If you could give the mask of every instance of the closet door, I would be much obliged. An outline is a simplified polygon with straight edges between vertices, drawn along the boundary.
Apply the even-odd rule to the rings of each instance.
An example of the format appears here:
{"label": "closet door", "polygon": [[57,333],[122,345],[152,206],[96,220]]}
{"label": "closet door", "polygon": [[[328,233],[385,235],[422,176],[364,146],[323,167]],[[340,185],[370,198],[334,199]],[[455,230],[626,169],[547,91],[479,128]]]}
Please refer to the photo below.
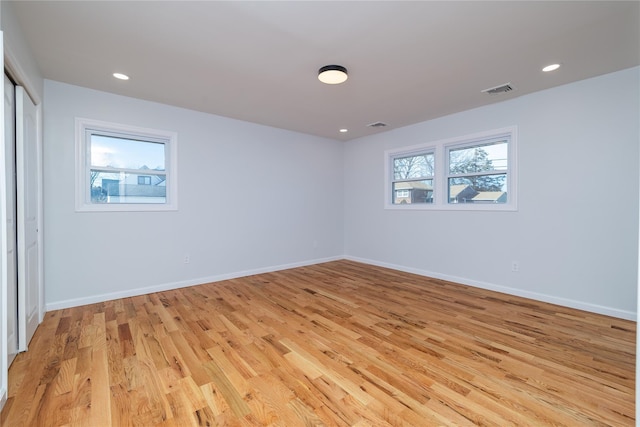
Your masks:
{"label": "closet door", "polygon": [[37,126],[38,122],[37,109],[24,89],[17,85],[15,89],[16,109],[16,148],[17,190],[18,246],[18,286],[19,350],[25,352],[39,322],[40,293],[39,288],[39,259],[38,224],[39,200],[38,143]]}
{"label": "closet door", "polygon": [[5,74],[4,79],[4,145],[5,157],[6,209],[7,264],[7,312],[4,319],[7,323],[7,339],[8,367],[18,353],[18,317],[17,310],[18,304],[17,259],[16,193],[16,185],[15,178],[16,172],[15,139],[15,85]]}

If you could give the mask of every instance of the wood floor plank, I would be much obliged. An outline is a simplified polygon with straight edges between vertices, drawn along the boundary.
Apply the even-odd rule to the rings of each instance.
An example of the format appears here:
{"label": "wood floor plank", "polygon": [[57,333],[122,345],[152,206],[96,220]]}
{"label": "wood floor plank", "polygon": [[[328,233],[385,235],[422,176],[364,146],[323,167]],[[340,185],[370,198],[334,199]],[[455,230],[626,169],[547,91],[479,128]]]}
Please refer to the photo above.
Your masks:
{"label": "wood floor plank", "polygon": [[117,426],[452,426],[478,425],[499,426],[631,426],[635,424],[635,339],[636,323],[350,261],[338,261],[49,312],[33,337],[29,352],[18,355],[9,370],[9,397],[0,417],[2,427],[27,426]]}

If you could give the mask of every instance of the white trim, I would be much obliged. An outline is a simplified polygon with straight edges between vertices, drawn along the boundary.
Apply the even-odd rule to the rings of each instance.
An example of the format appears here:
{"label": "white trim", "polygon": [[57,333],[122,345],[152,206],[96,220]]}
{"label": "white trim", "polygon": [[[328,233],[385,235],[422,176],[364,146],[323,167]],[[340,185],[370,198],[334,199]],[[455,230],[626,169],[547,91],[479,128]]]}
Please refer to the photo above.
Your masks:
{"label": "white trim", "polygon": [[[517,180],[517,125],[507,127],[436,141],[404,147],[386,150],[384,152],[384,208],[391,210],[435,210],[466,211],[518,211],[517,198],[518,189]],[[508,203],[484,204],[479,203],[453,204],[448,202],[447,176],[446,165],[447,148],[468,144],[484,139],[494,138],[502,135],[510,135],[510,141],[508,149],[508,161],[507,178]],[[433,203],[407,204],[391,204],[392,184],[392,169],[391,162],[394,157],[419,153],[422,152],[434,152],[435,158],[433,183],[434,190]]]}
{"label": "white trim", "polygon": [[456,283],[547,303],[628,320],[636,321],[638,313],[599,305],[533,292],[445,274],[358,257],[343,255],[266,267],[199,278],[176,282],[167,283],[134,289],[48,303],[46,305],[46,311],[52,311],[113,300],[182,288],[272,272],[341,260],[347,260],[391,269]]}
{"label": "white trim", "polygon": [[35,106],[41,105],[41,100],[35,90],[35,85],[33,85],[28,76],[28,75],[20,65],[16,57],[13,53],[11,46],[4,46],[4,67],[16,84],[23,87],[31,99]]}
{"label": "white trim", "polygon": [[557,297],[551,295],[528,291],[524,291],[519,289],[445,274],[404,266],[368,259],[350,256],[345,256],[344,259],[419,275],[421,276],[439,279],[470,286],[515,296],[558,305],[590,312],[628,320],[636,321],[637,313],[633,312],[565,298]]}
{"label": "white trim", "polygon": [[1,388],[0,389],[0,410],[1,412],[6,403],[7,399],[7,389],[3,387]]}
{"label": "white trim", "polygon": [[[178,194],[177,149],[178,137],[176,132],[163,130],[145,128],[76,117],[75,122],[75,147],[76,151],[75,164],[76,171],[75,188],[76,212],[109,212],[156,211],[178,211]],[[158,203],[136,204],[132,203],[112,204],[96,204],[88,202],[88,168],[91,166],[87,164],[88,155],[87,151],[86,134],[87,129],[95,129],[103,131],[121,133],[143,137],[147,137],[152,140],[162,140],[168,147],[165,161],[167,185],[166,203]],[[155,174],[152,170],[144,173]]]}
{"label": "white trim", "polygon": [[[636,323],[636,344],[635,367],[635,391],[636,395],[635,404],[635,419],[640,421],[640,330]],[[639,267],[637,272],[636,295],[636,306],[638,310],[640,307],[640,269]],[[638,241],[638,261],[636,266],[640,266],[640,238]],[[639,226],[640,224],[640,214],[638,218]]]}
{"label": "white trim", "polygon": [[[2,99],[0,106],[0,113],[2,117],[2,122],[0,136],[0,165],[2,165],[2,173],[0,173],[0,311],[2,318],[0,318],[0,412],[6,403],[8,384],[8,329],[6,315],[7,311],[8,283],[7,273],[8,269],[6,228],[7,220],[6,210],[7,210],[6,186],[5,153],[4,104],[4,75],[3,78],[3,84],[0,90],[0,95]],[[0,62],[5,63],[3,52],[4,44],[3,40],[4,34],[0,30]]]}
{"label": "white trim", "polygon": [[336,256],[274,266],[265,267],[254,269],[199,278],[176,282],[167,283],[140,288],[103,294],[87,297],[71,299],[48,303],[46,305],[47,311],[58,310],[117,299],[143,295],[153,293],[216,282],[254,275],[307,266],[345,259],[341,256]]}

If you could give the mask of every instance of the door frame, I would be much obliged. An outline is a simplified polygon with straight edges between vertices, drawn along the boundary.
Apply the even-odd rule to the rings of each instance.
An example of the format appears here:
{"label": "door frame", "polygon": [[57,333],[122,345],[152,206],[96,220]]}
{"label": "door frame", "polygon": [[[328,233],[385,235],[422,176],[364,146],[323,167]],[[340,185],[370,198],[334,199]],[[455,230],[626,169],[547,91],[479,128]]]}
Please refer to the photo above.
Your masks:
{"label": "door frame", "polygon": [[[2,190],[6,185],[6,173],[0,173],[0,313],[7,313],[8,283],[7,271],[8,267],[7,251],[8,247],[6,233],[6,226],[7,220],[6,209],[7,205],[6,192]],[[6,321],[3,316],[0,316],[0,411],[6,402],[8,393],[8,333]],[[4,119],[0,124],[0,164],[6,164],[4,142]],[[4,64],[4,41],[3,32],[0,30],[0,64]],[[0,112],[4,118],[4,84],[0,88],[0,96],[3,101],[0,105]]]}

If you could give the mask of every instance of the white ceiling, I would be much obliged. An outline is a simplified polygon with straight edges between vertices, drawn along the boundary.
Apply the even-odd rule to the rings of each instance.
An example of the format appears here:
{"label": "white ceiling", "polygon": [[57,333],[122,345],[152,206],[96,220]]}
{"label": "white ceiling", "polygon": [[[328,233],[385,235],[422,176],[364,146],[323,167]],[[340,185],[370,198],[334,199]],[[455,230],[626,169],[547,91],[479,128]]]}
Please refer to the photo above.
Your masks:
{"label": "white ceiling", "polygon": [[[12,6],[44,77],[53,80],[334,139],[345,140],[377,133],[640,64],[640,3],[604,1],[534,2],[525,1],[471,2],[332,1],[258,2],[114,1],[99,2],[19,1]],[[317,81],[317,69],[328,64],[344,65],[349,71],[349,80],[342,85],[328,86]],[[500,95],[487,95],[480,90],[510,82],[515,90]],[[563,66],[553,73],[541,73],[542,66],[559,61]],[[125,82],[113,79],[112,72],[126,73],[132,78]],[[366,125],[380,121],[389,124],[386,128],[371,128]],[[339,128],[349,128],[348,134],[338,133]]]}

